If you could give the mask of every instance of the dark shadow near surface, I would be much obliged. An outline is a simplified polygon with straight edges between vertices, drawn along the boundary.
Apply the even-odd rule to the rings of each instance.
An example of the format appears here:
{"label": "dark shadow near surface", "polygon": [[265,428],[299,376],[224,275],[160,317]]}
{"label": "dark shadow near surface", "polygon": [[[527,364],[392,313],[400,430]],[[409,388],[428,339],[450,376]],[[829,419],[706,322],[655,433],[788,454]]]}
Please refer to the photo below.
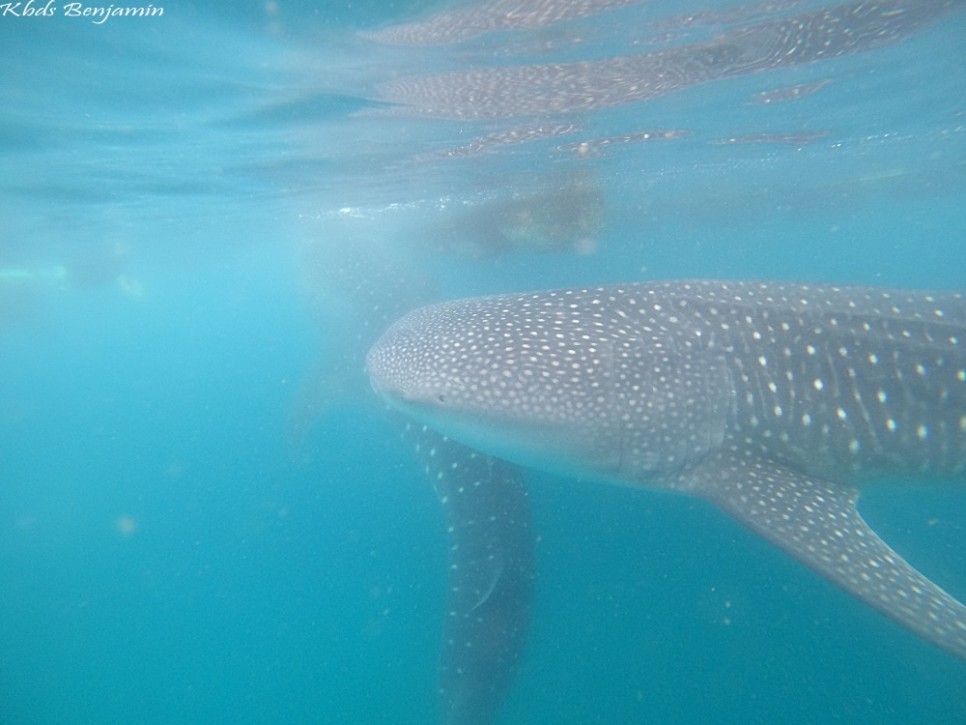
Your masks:
{"label": "dark shadow near surface", "polygon": [[604,201],[598,178],[591,169],[528,179],[528,187],[516,189],[498,188],[482,200],[452,204],[429,223],[425,234],[435,248],[480,257],[489,257],[516,250],[589,254],[595,251],[604,215]]}

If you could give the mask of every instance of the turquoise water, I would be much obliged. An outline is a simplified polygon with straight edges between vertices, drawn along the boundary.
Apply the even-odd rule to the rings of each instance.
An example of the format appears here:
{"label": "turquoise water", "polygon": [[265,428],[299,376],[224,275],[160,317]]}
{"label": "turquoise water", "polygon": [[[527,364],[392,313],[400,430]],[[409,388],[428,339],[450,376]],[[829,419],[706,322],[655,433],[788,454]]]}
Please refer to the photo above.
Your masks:
{"label": "turquoise water", "polygon": [[[529,29],[490,33],[453,43],[394,45],[359,32],[440,16],[446,3],[165,4],[163,17],[107,19],[0,16],[0,564],[0,723],[433,723],[447,545],[440,511],[418,465],[369,392],[361,364],[366,347],[389,318],[427,300],[542,287],[677,277],[774,278],[929,288],[966,288],[966,17],[961,4],[898,40],[837,57],[688,82],[656,97],[600,107],[476,117],[451,94],[424,105],[407,79],[472,70],[602,60],[705,43],[823,6],[650,2]],[[697,501],[532,475],[538,578],[528,647],[498,723],[739,722],[953,723],[966,721],[966,666],[889,622]],[[908,489],[887,484],[864,492],[861,511],[889,543],[958,598],[966,598],[966,499],[958,486]]]}

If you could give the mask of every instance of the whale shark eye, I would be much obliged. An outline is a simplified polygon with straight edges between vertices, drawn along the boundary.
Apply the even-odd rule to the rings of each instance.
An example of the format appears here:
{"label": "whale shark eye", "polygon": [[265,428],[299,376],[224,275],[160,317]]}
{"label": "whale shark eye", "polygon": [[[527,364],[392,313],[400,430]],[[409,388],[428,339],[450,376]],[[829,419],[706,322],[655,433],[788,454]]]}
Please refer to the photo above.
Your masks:
{"label": "whale shark eye", "polygon": [[446,395],[442,394],[437,394],[436,398],[438,403],[443,404],[447,403],[447,399]]}

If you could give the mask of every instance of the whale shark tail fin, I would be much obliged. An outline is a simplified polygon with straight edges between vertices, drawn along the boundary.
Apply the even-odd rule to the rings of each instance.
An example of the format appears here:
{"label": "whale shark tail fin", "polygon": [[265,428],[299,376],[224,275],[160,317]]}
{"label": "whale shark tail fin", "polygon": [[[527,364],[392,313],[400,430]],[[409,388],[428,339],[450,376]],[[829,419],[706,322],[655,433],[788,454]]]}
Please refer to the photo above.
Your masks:
{"label": "whale shark tail fin", "polygon": [[449,587],[444,624],[439,681],[440,721],[449,725],[483,725],[490,723],[501,706],[517,670],[528,628],[533,591],[533,541],[528,499],[521,471],[516,466],[473,450],[419,424],[410,424],[403,436],[415,445],[444,510],[449,544]]}

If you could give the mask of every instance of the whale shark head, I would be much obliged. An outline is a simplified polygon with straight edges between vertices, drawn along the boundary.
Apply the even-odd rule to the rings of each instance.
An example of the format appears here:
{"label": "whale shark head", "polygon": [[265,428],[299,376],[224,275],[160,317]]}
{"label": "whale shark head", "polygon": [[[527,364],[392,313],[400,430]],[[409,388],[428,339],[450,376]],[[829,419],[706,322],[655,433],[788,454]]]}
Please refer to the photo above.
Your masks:
{"label": "whale shark head", "polygon": [[391,405],[450,436],[480,450],[528,466],[596,478],[622,480],[647,478],[650,474],[676,468],[719,444],[722,438],[730,386],[726,367],[711,353],[681,355],[685,346],[693,349],[700,336],[685,340],[643,309],[643,301],[610,289],[585,289],[484,297],[443,303],[415,310],[394,324],[371,349],[366,362],[373,386]]}

